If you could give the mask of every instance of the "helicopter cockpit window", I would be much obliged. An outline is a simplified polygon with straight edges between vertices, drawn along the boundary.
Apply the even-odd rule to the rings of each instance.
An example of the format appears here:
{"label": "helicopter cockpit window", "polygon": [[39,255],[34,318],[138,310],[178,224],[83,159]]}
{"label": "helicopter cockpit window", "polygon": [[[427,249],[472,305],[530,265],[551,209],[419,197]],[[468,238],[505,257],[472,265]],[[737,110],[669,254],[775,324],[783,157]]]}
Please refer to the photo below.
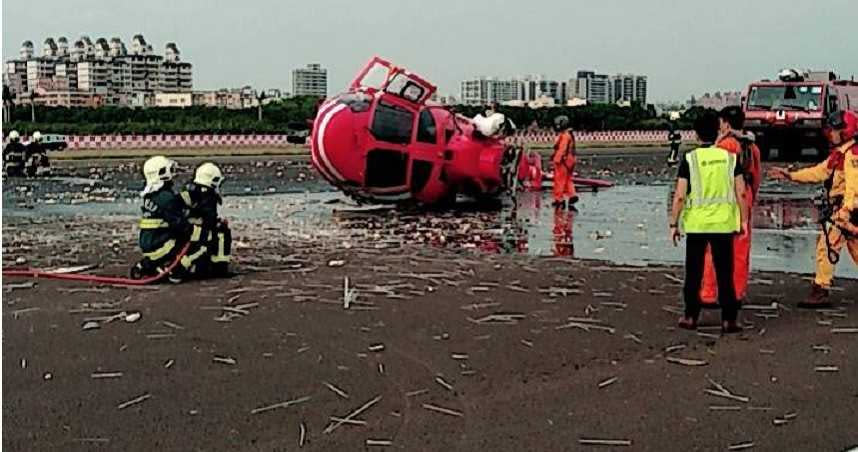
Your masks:
{"label": "helicopter cockpit window", "polygon": [[417,138],[418,142],[434,144],[437,142],[437,129],[435,120],[429,109],[425,109],[420,112],[418,121]]}
{"label": "helicopter cockpit window", "polygon": [[392,143],[403,144],[409,144],[413,128],[414,118],[414,114],[407,109],[381,100],[377,105],[372,125],[370,130],[373,136],[378,140]]}
{"label": "helicopter cockpit window", "polygon": [[426,91],[426,89],[407,76],[401,73],[397,73],[390,81],[385,91],[416,103],[421,101]]}

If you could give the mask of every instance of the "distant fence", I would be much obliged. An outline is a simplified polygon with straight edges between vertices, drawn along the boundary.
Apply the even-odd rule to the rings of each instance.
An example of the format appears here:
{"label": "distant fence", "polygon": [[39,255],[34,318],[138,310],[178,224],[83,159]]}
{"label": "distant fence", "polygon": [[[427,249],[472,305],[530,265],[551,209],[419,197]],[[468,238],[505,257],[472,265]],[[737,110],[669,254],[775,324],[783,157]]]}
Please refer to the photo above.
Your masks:
{"label": "distant fence", "polygon": [[[203,134],[178,134],[174,135],[71,135],[66,137],[69,150],[88,149],[168,149],[230,147],[286,147],[292,145],[287,142],[287,136],[282,134],[225,135]],[[575,132],[575,137],[578,142],[631,142],[650,143],[667,142],[667,131],[600,131],[598,132]],[[532,143],[548,143],[553,141],[557,135],[547,132],[521,134],[517,138]],[[680,131],[683,140],[694,140],[695,136],[693,131]]]}

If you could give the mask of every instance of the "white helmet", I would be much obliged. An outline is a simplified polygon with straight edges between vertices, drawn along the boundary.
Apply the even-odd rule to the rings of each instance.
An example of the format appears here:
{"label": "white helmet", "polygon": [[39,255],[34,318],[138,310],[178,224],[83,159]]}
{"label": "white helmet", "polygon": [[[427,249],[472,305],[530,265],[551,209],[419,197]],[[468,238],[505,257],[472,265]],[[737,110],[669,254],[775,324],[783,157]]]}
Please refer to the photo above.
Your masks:
{"label": "white helmet", "polygon": [[13,130],[9,133],[8,137],[10,140],[11,141],[15,141],[19,140],[20,136],[18,132],[14,130]]}
{"label": "white helmet", "polygon": [[143,166],[143,172],[146,182],[146,186],[142,194],[145,195],[161,188],[164,183],[173,179],[173,170],[175,162],[163,156],[154,156],[147,160]]}
{"label": "white helmet", "polygon": [[32,141],[38,142],[41,141],[42,137],[42,135],[39,131],[35,131],[32,135]]}
{"label": "white helmet", "polygon": [[222,173],[216,165],[210,162],[207,162],[202,164],[196,169],[194,183],[217,190],[219,187],[223,179]]}

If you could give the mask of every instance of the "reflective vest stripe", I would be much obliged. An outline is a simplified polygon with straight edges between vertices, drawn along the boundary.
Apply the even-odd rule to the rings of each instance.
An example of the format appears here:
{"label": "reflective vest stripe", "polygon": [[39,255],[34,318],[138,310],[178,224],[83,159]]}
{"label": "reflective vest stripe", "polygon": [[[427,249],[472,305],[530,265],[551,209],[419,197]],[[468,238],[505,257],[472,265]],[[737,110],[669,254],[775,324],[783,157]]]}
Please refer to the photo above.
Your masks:
{"label": "reflective vest stripe", "polygon": [[165,221],[161,219],[153,218],[144,218],[140,220],[139,225],[140,229],[155,229],[166,228],[170,225]]}
{"label": "reflective vest stripe", "polygon": [[143,253],[144,257],[145,257],[153,261],[156,261],[166,256],[175,246],[176,242],[172,239],[168,241],[158,249],[154,251],[147,253]]}

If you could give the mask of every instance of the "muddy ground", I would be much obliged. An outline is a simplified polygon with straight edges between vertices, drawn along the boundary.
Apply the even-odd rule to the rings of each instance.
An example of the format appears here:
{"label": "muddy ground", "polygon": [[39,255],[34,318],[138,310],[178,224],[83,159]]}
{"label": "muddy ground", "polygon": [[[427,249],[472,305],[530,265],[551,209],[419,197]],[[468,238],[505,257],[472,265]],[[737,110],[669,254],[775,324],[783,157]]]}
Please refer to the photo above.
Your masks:
{"label": "muddy ground", "polygon": [[[237,278],[133,289],[41,280],[29,288],[27,280],[3,278],[3,450],[458,450],[834,450],[858,444],[854,420],[858,414],[858,282],[839,279],[832,309],[811,313],[794,308],[809,284],[802,276],[779,273],[754,273],[744,318],[748,328],[741,334],[720,338],[717,312],[708,312],[700,332],[677,331],[681,268],[660,265],[626,266],[562,256],[574,252],[558,239],[555,257],[489,253],[472,235],[480,227],[478,214],[448,223],[395,221],[395,228],[364,228],[294,232],[273,221],[234,222]],[[122,275],[135,258],[133,218],[122,215],[94,215],[92,210],[130,201],[140,187],[135,167],[119,162],[78,162],[57,168],[67,176],[102,180],[96,183],[27,183],[27,191],[4,184],[3,266],[20,259],[37,268],[99,262],[95,274]],[[324,189],[304,162],[277,159],[239,160],[226,164],[228,195]],[[585,176],[618,174],[623,185],[667,183],[674,173],[662,166],[663,156],[586,157],[579,170]],[[44,215],[52,203],[85,202],[87,215]],[[346,310],[343,305],[345,277],[357,295]],[[130,323],[122,313],[142,315]]]}

